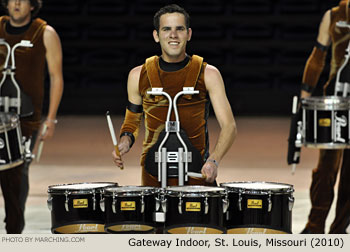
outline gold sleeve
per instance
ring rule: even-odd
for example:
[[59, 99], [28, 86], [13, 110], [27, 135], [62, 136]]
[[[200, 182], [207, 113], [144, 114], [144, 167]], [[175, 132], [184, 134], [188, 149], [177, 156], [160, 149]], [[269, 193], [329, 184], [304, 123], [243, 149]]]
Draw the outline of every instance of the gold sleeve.
[[325, 65], [325, 61], [327, 53], [327, 50], [323, 50], [316, 46], [313, 49], [313, 50], [306, 63], [304, 70], [302, 81], [302, 83], [307, 85], [311, 87], [312, 88], [316, 87], [317, 83]]
[[[132, 138], [132, 142], [134, 142], [138, 135], [139, 131], [139, 129], [142, 117], [142, 112], [136, 113], [138, 112], [133, 112], [128, 109], [126, 109], [125, 117], [120, 131], [120, 135], [128, 135]], [[131, 133], [132, 135], [132, 136], [130, 135]]]

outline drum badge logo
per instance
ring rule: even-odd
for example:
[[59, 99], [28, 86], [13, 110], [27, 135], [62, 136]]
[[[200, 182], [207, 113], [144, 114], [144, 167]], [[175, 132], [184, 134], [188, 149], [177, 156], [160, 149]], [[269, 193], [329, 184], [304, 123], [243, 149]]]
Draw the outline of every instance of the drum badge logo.
[[3, 149], [5, 146], [4, 140], [1, 138], [0, 139], [0, 149]]
[[340, 117], [337, 116], [337, 113], [335, 113], [335, 121], [336, 135], [335, 140], [336, 142], [340, 142], [345, 143], [346, 141], [342, 136], [341, 128], [343, 127], [343, 128], [347, 126], [347, 118], [343, 115]]

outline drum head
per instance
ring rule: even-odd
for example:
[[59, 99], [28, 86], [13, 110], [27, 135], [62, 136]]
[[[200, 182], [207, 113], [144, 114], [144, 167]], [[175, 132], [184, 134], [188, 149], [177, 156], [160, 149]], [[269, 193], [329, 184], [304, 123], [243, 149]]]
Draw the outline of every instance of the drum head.
[[250, 194], [265, 194], [269, 192], [279, 193], [292, 192], [294, 191], [293, 186], [289, 184], [270, 182], [261, 182], [258, 181], [254, 182], [236, 182], [222, 183], [219, 185], [226, 188], [230, 191], [237, 192], [244, 192]]
[[48, 193], [52, 193], [63, 194], [67, 191], [71, 194], [83, 194], [90, 193], [95, 190], [100, 191], [100, 190], [105, 188], [114, 186], [118, 186], [118, 184], [117, 183], [107, 182], [92, 182], [90, 183], [79, 183], [55, 185], [49, 186], [48, 191]]
[[194, 186], [170, 186], [165, 189], [165, 193], [169, 195], [173, 195], [177, 196], [181, 194], [182, 196], [191, 197], [199, 197], [209, 195], [221, 195], [225, 193], [225, 189], [224, 188], [216, 187], [193, 185]]
[[122, 186], [118, 187], [111, 187], [106, 189], [105, 191], [105, 195], [110, 195], [127, 196], [144, 195], [154, 194], [156, 190], [156, 188], [147, 186]]

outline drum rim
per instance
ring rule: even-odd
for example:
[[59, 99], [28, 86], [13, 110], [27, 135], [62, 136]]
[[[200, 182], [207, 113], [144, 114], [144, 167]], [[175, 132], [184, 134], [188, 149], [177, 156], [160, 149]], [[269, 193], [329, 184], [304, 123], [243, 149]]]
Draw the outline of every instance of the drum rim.
[[[268, 194], [269, 192], [278, 193], [285, 193], [294, 192], [294, 186], [290, 184], [284, 183], [275, 182], [263, 181], [240, 181], [236, 182], [230, 182], [220, 183], [220, 186], [224, 187], [230, 192], [240, 192], [244, 191], [244, 193], [249, 194]], [[248, 183], [252, 184], [256, 184], [260, 183], [261, 184], [266, 184], [281, 185], [288, 186], [285, 188], [274, 188], [258, 189], [248, 188], [234, 187], [230, 187], [229, 184], [244, 184], [242, 183], [248, 184]]]
[[[143, 195], [150, 195], [156, 193], [157, 188], [149, 186], [138, 186], [130, 185], [128, 186], [119, 186], [106, 188], [106, 189], [104, 192], [105, 195], [113, 195], [113, 193], [117, 196], [137, 196], [142, 194]], [[121, 191], [124, 189], [131, 189], [129, 190]], [[119, 191], [114, 191], [116, 189]], [[133, 189], [135, 190], [130, 190]]]
[[320, 143], [308, 142], [306, 141], [302, 144], [306, 147], [321, 149], [349, 149], [350, 147], [350, 143], [335, 143], [331, 142], [327, 143]]
[[[350, 99], [346, 97], [334, 96], [312, 96], [310, 97], [302, 98], [301, 100], [302, 108], [304, 109], [308, 109], [325, 110], [329, 111], [338, 109], [339, 110], [346, 110], [350, 109]], [[335, 102], [325, 103], [326, 100], [331, 101], [337, 101]]]
[[[100, 189], [104, 189], [110, 186], [118, 186], [118, 183], [116, 182], [83, 182], [79, 183], [72, 183], [62, 184], [50, 185], [48, 188], [48, 193], [53, 194], [64, 194], [64, 192], [68, 191], [70, 195], [71, 194], [81, 194], [92, 193], [92, 189], [98, 190]], [[70, 188], [52, 188], [55, 187], [65, 186], [78, 185], [87, 185], [89, 184], [110, 184], [110, 185], [92, 188], [80, 188], [82, 189], [74, 188], [76, 189]]]
[[[221, 196], [225, 194], [226, 192], [225, 188], [219, 187], [218, 186], [214, 187], [209, 186], [193, 185], [189, 185], [185, 186], [169, 186], [164, 189], [165, 196], [166, 195], [173, 196], [177, 196], [181, 194], [182, 197], [197, 197], [216, 196]], [[194, 191], [181, 191], [180, 189], [183, 188], [187, 188], [189, 187], [195, 189], [200, 188], [207, 189], [211, 189], [206, 191], [202, 190]], [[173, 190], [175, 189], [179, 189], [180, 190]]]

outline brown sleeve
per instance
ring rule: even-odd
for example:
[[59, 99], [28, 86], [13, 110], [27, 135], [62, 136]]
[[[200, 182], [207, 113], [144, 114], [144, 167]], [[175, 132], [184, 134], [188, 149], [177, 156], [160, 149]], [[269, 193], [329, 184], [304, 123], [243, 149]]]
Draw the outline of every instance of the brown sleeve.
[[142, 116], [143, 113], [141, 112], [139, 113], [133, 112], [128, 109], [126, 109], [125, 118], [122, 126], [120, 132], [121, 136], [124, 133], [130, 133], [134, 136], [134, 140], [137, 138], [139, 130], [141, 120]]
[[315, 46], [311, 54], [308, 59], [305, 67], [304, 70], [302, 81], [302, 83], [307, 85], [313, 88], [316, 87], [317, 83], [325, 65], [325, 61], [327, 53], [327, 50], [322, 50], [319, 48]]

